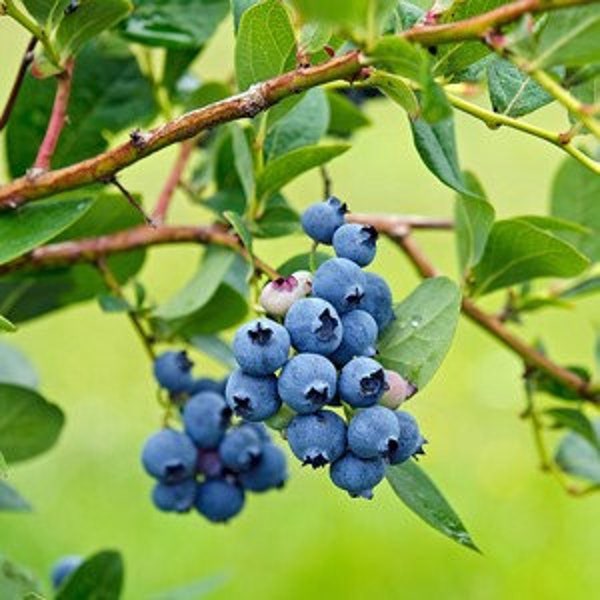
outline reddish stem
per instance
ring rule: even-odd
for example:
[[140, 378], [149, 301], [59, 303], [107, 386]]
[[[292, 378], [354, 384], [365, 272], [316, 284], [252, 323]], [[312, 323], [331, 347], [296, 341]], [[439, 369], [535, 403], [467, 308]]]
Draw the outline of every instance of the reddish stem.
[[35, 159], [34, 168], [44, 171], [48, 171], [61, 134], [67, 119], [67, 111], [70, 96], [74, 63], [74, 59], [70, 58], [67, 62], [65, 69], [61, 74], [57, 76], [58, 82], [55, 98], [48, 126], [43, 140], [39, 148], [36, 160]]

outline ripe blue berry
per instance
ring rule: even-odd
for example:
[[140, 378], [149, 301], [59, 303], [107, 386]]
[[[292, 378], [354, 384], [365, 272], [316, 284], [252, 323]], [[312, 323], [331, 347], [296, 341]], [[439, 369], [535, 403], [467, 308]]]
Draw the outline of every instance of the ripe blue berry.
[[221, 441], [230, 422], [232, 410], [227, 404], [224, 397], [214, 392], [207, 391], [192, 396], [184, 406], [182, 415], [185, 432], [194, 442], [198, 448], [216, 448]]
[[383, 478], [385, 474], [385, 464], [382, 458], [363, 459], [356, 456], [351, 452], [347, 452], [344, 456], [332, 464], [330, 468], [330, 478], [336, 486], [346, 490], [353, 497], [363, 497], [370, 500], [373, 496], [373, 489]]
[[342, 399], [353, 407], [359, 408], [371, 406], [377, 403], [387, 388], [384, 369], [378, 362], [370, 358], [364, 357], [358, 357], [353, 359], [345, 365], [341, 372], [338, 384], [339, 393]]
[[225, 522], [232, 518], [242, 510], [245, 498], [243, 489], [238, 485], [224, 479], [211, 479], [204, 482], [198, 486], [195, 505], [198, 512], [208, 519], [213, 522]]
[[154, 363], [154, 374], [159, 384], [164, 388], [173, 393], [180, 393], [188, 391], [193, 381], [191, 371], [193, 364], [189, 359], [185, 351], [167, 351], [157, 357]]
[[243, 371], [251, 375], [259, 376], [272, 374], [284, 365], [287, 360], [290, 348], [290, 337], [286, 329], [274, 321], [264, 318], [260, 318], [247, 323], [238, 329], [234, 338], [233, 349], [236, 360]]
[[187, 391], [190, 395], [194, 395], [203, 392], [212, 392], [217, 393], [222, 395], [224, 390], [222, 381], [217, 381], [210, 378], [199, 378], [194, 380], [193, 380]]
[[306, 234], [314, 240], [321, 243], [331, 244], [334, 233], [338, 228], [344, 224], [347, 210], [347, 206], [334, 197], [331, 197], [325, 201], [314, 204], [307, 208], [303, 214], [301, 220], [303, 228]]
[[178, 483], [168, 484], [157, 482], [152, 490], [152, 500], [155, 506], [160, 510], [166, 512], [176, 512], [181, 513], [189, 511], [193, 505], [196, 497], [197, 484], [195, 479], [189, 479]]
[[347, 444], [346, 425], [343, 419], [333, 411], [323, 410], [313, 414], [295, 416], [286, 430], [287, 439], [293, 453], [305, 465], [310, 465], [314, 468], [321, 467], [328, 463], [336, 460], [345, 452]]
[[198, 473], [203, 475], [208, 478], [213, 478], [223, 476], [225, 469], [225, 467], [221, 458], [218, 450], [214, 449], [206, 449], [198, 451], [197, 468]]
[[365, 293], [365, 275], [358, 265], [346, 258], [331, 258], [323, 263], [316, 271], [313, 282], [313, 291], [314, 295], [330, 302], [340, 314], [363, 307], [362, 304]]
[[389, 460], [391, 464], [399, 464], [404, 462], [412, 456], [416, 454], [423, 454], [422, 446], [426, 442], [421, 434], [417, 423], [413, 416], [406, 412], [398, 411], [394, 413], [400, 427], [399, 445], [394, 451], [390, 453]]
[[282, 488], [287, 478], [287, 467], [285, 454], [280, 448], [271, 443], [263, 444], [262, 453], [258, 463], [249, 470], [241, 474], [239, 478], [242, 485], [246, 489], [255, 492], [263, 492], [273, 488]]
[[337, 229], [333, 237], [333, 245], [337, 256], [341, 258], [345, 258], [350, 260], [362, 267], [366, 266], [372, 262], [376, 254], [377, 249], [376, 245], [378, 234], [375, 228], [371, 226], [351, 223], [353, 224], [346, 224]]
[[343, 366], [353, 358], [357, 356], [365, 356], [370, 357], [375, 355], [376, 351], [375, 345], [377, 340], [378, 332], [377, 324], [370, 314], [362, 310], [355, 310], [345, 314], [341, 318], [343, 333], [342, 342], [336, 351], [329, 357], [333, 363], [339, 366]]
[[166, 428], [154, 434], [146, 441], [142, 453], [142, 463], [149, 475], [166, 483], [175, 483], [193, 476], [196, 469], [197, 451], [191, 439], [186, 435], [172, 429]]
[[393, 311], [393, 303], [391, 290], [383, 278], [378, 275], [371, 273], [364, 273], [365, 281], [364, 296], [361, 308], [369, 313], [375, 320], [378, 326], [379, 331], [382, 332], [395, 317]]
[[69, 555], [61, 558], [52, 566], [51, 575], [52, 584], [55, 590], [59, 588], [74, 571], [81, 565], [83, 561], [82, 557], [74, 555]]
[[334, 352], [341, 343], [343, 332], [340, 317], [332, 305], [327, 301], [317, 298], [305, 298], [294, 303], [285, 317], [285, 325], [290, 335], [294, 347], [300, 352], [321, 354], [326, 355]]
[[252, 429], [257, 435], [261, 441], [267, 443], [271, 441], [271, 436], [267, 428], [263, 423], [257, 422], [248, 422], [250, 421], [244, 423], [244, 425]]
[[332, 400], [335, 395], [337, 387], [337, 373], [333, 364], [326, 358], [318, 354], [302, 353], [292, 358], [284, 367], [278, 381], [278, 391], [281, 398], [286, 404], [298, 413], [303, 414], [315, 412]]
[[282, 404], [277, 392], [277, 378], [273, 375], [262, 377], [257, 377], [244, 373], [239, 369], [232, 372], [229, 378], [226, 389], [226, 401], [235, 414], [249, 421], [263, 421], [276, 414]]
[[220, 445], [219, 452], [221, 458], [225, 466], [236, 472], [241, 472], [249, 469], [258, 463], [262, 452], [262, 443], [258, 435], [252, 428], [242, 425], [228, 431]]
[[389, 389], [385, 392], [380, 401], [380, 404], [394, 410], [398, 408], [404, 401], [410, 398], [418, 391], [416, 387], [400, 375], [394, 371], [386, 370], [385, 373], [387, 382]]
[[400, 425], [393, 411], [382, 406], [373, 406], [359, 411], [351, 420], [348, 427], [348, 441], [349, 449], [357, 456], [361, 458], [367, 458], [386, 457], [393, 453], [399, 447]]
[[288, 277], [277, 279], [266, 284], [261, 293], [259, 301], [261, 305], [269, 314], [277, 316], [284, 316], [295, 301], [307, 296], [312, 291], [312, 274], [307, 271], [298, 271]]

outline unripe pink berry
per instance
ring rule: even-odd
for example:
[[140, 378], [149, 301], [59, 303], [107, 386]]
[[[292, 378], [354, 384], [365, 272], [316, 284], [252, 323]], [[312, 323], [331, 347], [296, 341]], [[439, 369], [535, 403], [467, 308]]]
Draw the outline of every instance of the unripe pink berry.
[[380, 400], [380, 404], [393, 410], [398, 408], [403, 402], [413, 396], [418, 391], [416, 387], [393, 370], [385, 370], [386, 380], [389, 388]]
[[260, 303], [267, 313], [276, 316], [284, 316], [295, 301], [307, 296], [311, 292], [312, 286], [312, 275], [307, 271], [298, 271], [287, 277], [277, 279], [266, 284], [261, 293], [259, 300]]

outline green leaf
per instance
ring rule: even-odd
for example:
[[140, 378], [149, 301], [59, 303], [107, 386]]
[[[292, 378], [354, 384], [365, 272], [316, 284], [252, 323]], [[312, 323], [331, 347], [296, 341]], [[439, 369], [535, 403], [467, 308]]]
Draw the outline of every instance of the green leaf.
[[64, 416], [59, 407], [46, 401], [41, 395], [31, 389], [9, 384], [0, 384], [0, 450], [10, 463], [30, 458], [44, 452], [53, 446], [58, 438], [64, 423]]
[[587, 258], [569, 244], [522, 219], [516, 218], [496, 222], [492, 228], [482, 258], [473, 270], [474, 280], [472, 292], [481, 295], [500, 289], [541, 277], [574, 277], [586, 269], [589, 264]]
[[236, 124], [232, 124], [231, 128], [235, 167], [242, 185], [247, 201], [252, 202], [255, 197], [255, 184], [254, 167], [252, 155], [248, 139], [245, 131]]
[[235, 33], [237, 34], [239, 28], [239, 24], [242, 16], [245, 11], [253, 6], [258, 3], [259, 0], [230, 0], [231, 8], [233, 13], [234, 25]]
[[425, 14], [425, 10], [419, 6], [410, 2], [404, 1], [400, 1], [398, 4], [397, 10], [403, 30], [407, 30], [414, 26], [420, 21], [421, 21]]
[[253, 250], [252, 248], [253, 244], [252, 236], [244, 219], [237, 213], [232, 211], [225, 211], [222, 216], [229, 222], [247, 250], [248, 250], [251, 255]]
[[600, 204], [597, 200], [600, 196], [600, 177], [589, 170], [578, 162], [571, 158], [567, 158], [562, 164], [557, 173], [552, 186], [550, 211], [553, 216], [579, 223], [590, 230], [588, 233], [562, 233], [561, 237], [570, 242], [593, 261], [600, 261]]
[[490, 100], [494, 111], [512, 117], [520, 117], [530, 113], [552, 102], [555, 99], [527, 75], [507, 60], [496, 57], [487, 65], [487, 74]]
[[84, 2], [80, 2], [76, 10], [68, 13], [64, 13], [55, 33], [55, 45], [63, 60], [76, 54], [85, 43], [105, 30], [110, 28], [126, 17], [132, 11], [132, 3], [128, 0], [88, 0]]
[[13, 323], [6, 318], [0, 314], [0, 331], [13, 332], [15, 332], [17, 328], [16, 327]]
[[[577, 433], [572, 432], [566, 435], [562, 440], [557, 449], [555, 456], [555, 460], [562, 470], [572, 475], [589, 481], [600, 486], [600, 451], [597, 444], [593, 444]], [[595, 419], [594, 428], [597, 439], [600, 439], [600, 421]]]
[[15, 211], [5, 211], [0, 214], [0, 238], [3, 242], [0, 246], [0, 265], [20, 256], [51, 239], [82, 217], [92, 204], [92, 199], [88, 197], [73, 198], [72, 193], [70, 197], [53, 198], [29, 204]]
[[465, 186], [459, 165], [454, 132], [454, 123], [453, 118], [448, 118], [431, 125], [423, 119], [411, 119], [410, 123], [412, 130], [414, 144], [421, 158], [430, 171], [442, 182], [452, 188], [462, 193], [469, 193]]
[[485, 198], [485, 192], [473, 173], [467, 172], [464, 175], [465, 185], [471, 190], [472, 194], [461, 194], [457, 196], [455, 207], [455, 225], [458, 260], [460, 272], [464, 274], [467, 270], [478, 262], [483, 254], [489, 233], [495, 218], [495, 212], [493, 207]]
[[94, 554], [78, 567], [67, 579], [56, 595], [56, 600], [80, 600], [84, 598], [92, 600], [118, 600], [121, 595], [124, 577], [124, 565], [120, 554], [116, 551], [106, 550]]
[[300, 228], [300, 219], [298, 213], [290, 207], [286, 200], [279, 193], [268, 199], [265, 207], [260, 216], [252, 225], [252, 231], [255, 236], [261, 238], [271, 238], [285, 236], [297, 232]]
[[[290, 275], [297, 271], [301, 270], [310, 271], [311, 269], [311, 253], [302, 253], [287, 260], [278, 267], [277, 270], [281, 275], [285, 277]], [[331, 258], [331, 255], [320, 251], [315, 252], [315, 261], [314, 259], [315, 267], [317, 268], [326, 261]]]
[[134, 0], [135, 10], [124, 24], [123, 29], [125, 37], [142, 44], [177, 49], [199, 48], [208, 42], [221, 22], [227, 15], [229, 8], [228, 0], [163, 0]]
[[61, 0], [22, 0], [20, 1], [39, 24], [45, 24], [55, 5], [59, 4]]
[[433, 482], [427, 475], [412, 459], [402, 464], [388, 467], [386, 477], [392, 488], [401, 501], [422, 520], [441, 533], [454, 541], [475, 551], [479, 551], [461, 520]]
[[264, 149], [267, 160], [270, 161], [297, 148], [315, 144], [324, 136], [327, 131], [329, 123], [329, 105], [325, 93], [322, 89], [316, 88], [305, 93], [300, 101], [295, 104], [284, 116], [279, 119], [269, 131], [265, 140]]
[[394, 307], [395, 319], [384, 331], [378, 345], [378, 358], [385, 367], [396, 371], [420, 389], [426, 385], [440, 366], [450, 346], [460, 314], [461, 294], [456, 284], [446, 277], [436, 277], [424, 281], [404, 300]]
[[283, 4], [277, 0], [266, 0], [255, 5], [244, 12], [241, 19], [235, 47], [235, 68], [239, 90], [246, 90], [250, 85], [273, 77], [293, 68], [295, 63], [296, 44], [293, 28], [287, 11]]
[[441, 85], [438, 84], [432, 74], [429, 61], [422, 63], [419, 77], [419, 81], [421, 90], [419, 96], [421, 107], [421, 115], [423, 119], [432, 124], [437, 123], [452, 117], [452, 108], [444, 91]]
[[549, 14], [539, 35], [535, 54], [533, 57], [536, 68], [545, 68], [556, 65], [581, 66], [598, 61], [600, 57], [600, 47], [597, 42], [600, 37], [600, 9], [598, 5], [562, 10]]
[[302, 51], [312, 54], [322, 51], [324, 46], [327, 45], [331, 38], [333, 30], [329, 24], [323, 23], [305, 23], [301, 29], [299, 45]]
[[225, 276], [232, 266], [236, 255], [232, 250], [216, 246], [210, 246], [204, 255], [199, 268], [189, 282], [169, 300], [156, 309], [155, 316], [167, 320], [172, 320], [184, 317], [199, 310], [211, 300]]
[[420, 111], [419, 104], [416, 95], [403, 79], [392, 74], [381, 71], [376, 71], [370, 78], [370, 82], [381, 90], [394, 102], [404, 109], [411, 118], [418, 118]]
[[600, 292], [600, 276], [595, 276], [577, 283], [567, 288], [560, 293], [560, 297], [566, 299], [577, 298], [591, 294]]
[[417, 46], [398, 36], [385, 36], [380, 38], [369, 52], [368, 57], [375, 66], [403, 77], [407, 77], [414, 80], [418, 80], [421, 72], [421, 64], [428, 59], [423, 50]]
[[37, 388], [39, 385], [39, 377], [29, 359], [20, 351], [16, 348], [8, 344], [0, 343], [0, 382], [12, 384], [30, 388]]
[[576, 222], [561, 218], [536, 215], [524, 215], [517, 218], [521, 221], [523, 221], [549, 232], [572, 232], [586, 235], [591, 232], [589, 228]]
[[358, 107], [338, 92], [329, 90], [326, 94], [329, 102], [330, 118], [327, 134], [331, 135], [346, 138], [351, 136], [355, 131], [370, 124], [370, 121]]
[[0, 481], [0, 512], [4, 511], [21, 512], [28, 512], [32, 510], [32, 508], [28, 501], [21, 496], [13, 487], [2, 481]]
[[[554, 378], [538, 370], [533, 377], [532, 381], [536, 391], [543, 392], [555, 397], [565, 400], [580, 401], [581, 397], [576, 391], [560, 382]], [[586, 382], [590, 381], [590, 374], [588, 370], [583, 367], [570, 365], [564, 368], [572, 372]]]
[[262, 199], [276, 192], [301, 174], [327, 162], [348, 150], [351, 146], [344, 144], [331, 144], [333, 145], [308, 146], [296, 149], [269, 162], [257, 179], [257, 196]]
[[99, 306], [102, 310], [107, 313], [119, 313], [132, 311], [132, 308], [128, 302], [123, 298], [110, 294], [103, 294], [98, 297]]
[[181, 587], [151, 596], [151, 600], [197, 600], [221, 587], [230, 578], [225, 575], [213, 575], [188, 584]]
[[[162, 84], [170, 94], [177, 93], [177, 85], [180, 80], [186, 73], [191, 65], [201, 52], [201, 48], [192, 48], [176, 49], [168, 48], [165, 50], [163, 67], [161, 79]], [[198, 86], [202, 87], [198, 81]]]
[[5, 459], [1, 451], [0, 453], [0, 479], [4, 479], [7, 477], [8, 473], [8, 466]]
[[592, 423], [584, 413], [579, 410], [570, 408], [549, 408], [543, 412], [553, 418], [553, 428], [567, 428], [578, 434], [600, 450], [600, 440], [596, 434]]
[[238, 367], [235, 357], [231, 348], [226, 342], [216, 335], [197, 335], [192, 337], [190, 341], [194, 347], [222, 364], [227, 368], [234, 369]]
[[[75, 66], [69, 106], [69, 126], [64, 128], [52, 160], [52, 167], [65, 166], [100, 153], [108, 147], [108, 142], [115, 134], [132, 125], [142, 126], [153, 118], [157, 110], [150, 82], [142, 74], [136, 59], [125, 43], [112, 37], [104, 37], [86, 45], [78, 57]], [[50, 80], [38, 80], [27, 74], [6, 131], [6, 155], [10, 174], [14, 177], [22, 176], [34, 162], [39, 147], [45, 133], [55, 94], [55, 82]]]
[[189, 110], [194, 110], [222, 100], [229, 96], [231, 92], [229, 87], [220, 82], [213, 81], [209, 81], [204, 83], [185, 98], [184, 107]]
[[4, 556], [0, 555], [0, 597], [4, 600], [30, 600], [32, 594], [36, 598], [41, 589], [40, 584], [29, 570], [11, 561]]

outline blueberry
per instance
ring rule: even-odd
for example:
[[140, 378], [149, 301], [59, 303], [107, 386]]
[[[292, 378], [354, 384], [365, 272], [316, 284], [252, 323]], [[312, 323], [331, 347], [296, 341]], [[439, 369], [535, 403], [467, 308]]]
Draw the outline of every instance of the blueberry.
[[343, 366], [355, 356], [366, 356], [370, 357], [376, 355], [376, 350], [375, 345], [377, 340], [378, 332], [377, 324], [370, 314], [362, 310], [355, 310], [345, 314], [341, 318], [343, 333], [342, 342], [336, 351], [329, 357], [333, 363], [339, 366]]
[[287, 439], [293, 453], [305, 465], [310, 465], [314, 468], [321, 467], [328, 463], [336, 460], [345, 452], [347, 444], [346, 425], [343, 419], [333, 411], [323, 410], [313, 414], [295, 416], [286, 430]]
[[287, 466], [285, 454], [280, 448], [271, 443], [263, 444], [262, 452], [259, 462], [248, 471], [241, 474], [239, 478], [242, 485], [245, 489], [255, 492], [262, 492], [274, 488], [282, 488], [287, 478]]
[[176, 512], [181, 513], [189, 511], [193, 505], [196, 497], [197, 484], [195, 479], [189, 479], [178, 483], [168, 484], [157, 482], [152, 490], [152, 500], [155, 506], [160, 510], [166, 512]]
[[243, 371], [248, 374], [259, 376], [272, 374], [284, 365], [288, 357], [290, 346], [290, 337], [286, 329], [274, 321], [265, 318], [261, 318], [250, 322], [239, 328], [234, 336], [233, 349], [236, 360]]
[[412, 397], [418, 390], [413, 384], [394, 371], [385, 370], [386, 380], [389, 388], [384, 394], [380, 400], [380, 404], [394, 410], [398, 408], [404, 401]]
[[214, 392], [206, 391], [191, 397], [184, 406], [182, 415], [185, 432], [194, 442], [198, 448], [216, 448], [221, 441], [230, 422], [232, 411], [226, 402], [224, 397]]
[[338, 388], [341, 399], [354, 407], [359, 408], [371, 406], [377, 403], [387, 388], [384, 368], [376, 361], [367, 357], [358, 357], [353, 359], [345, 365], [341, 372], [338, 384]]
[[365, 275], [358, 265], [346, 258], [331, 258], [323, 263], [316, 271], [313, 282], [313, 294], [331, 303], [336, 310], [341, 314], [355, 309], [362, 308], [363, 299], [365, 294]]
[[332, 400], [335, 395], [337, 387], [337, 373], [333, 364], [326, 358], [318, 354], [302, 353], [292, 358], [284, 367], [278, 381], [278, 389], [281, 399], [297, 413], [304, 414], [315, 412]]
[[258, 377], [246, 374], [239, 369], [232, 372], [227, 383], [226, 394], [226, 401], [235, 414], [249, 421], [263, 421], [276, 414], [282, 404], [277, 392], [277, 378], [273, 375]]
[[219, 448], [219, 453], [224, 465], [233, 471], [240, 472], [247, 470], [258, 463], [262, 452], [262, 443], [256, 432], [252, 428], [242, 425], [227, 432]]
[[142, 463], [147, 472], [153, 477], [167, 483], [175, 483], [191, 477], [194, 473], [196, 468], [197, 451], [191, 439], [186, 435], [172, 429], [166, 428], [154, 434], [146, 441], [142, 453]]
[[351, 420], [348, 427], [348, 447], [357, 457], [364, 458], [387, 457], [395, 452], [399, 446], [400, 426], [395, 414], [389, 409], [382, 406], [374, 406], [359, 411]]
[[302, 226], [307, 235], [317, 242], [331, 244], [334, 233], [338, 228], [344, 224], [347, 211], [347, 206], [335, 197], [331, 197], [325, 201], [313, 204], [306, 209], [301, 218]]
[[209, 478], [221, 477], [225, 471], [225, 467], [221, 458], [218, 450], [214, 449], [205, 449], [200, 451], [199, 449], [197, 463], [197, 472]]
[[341, 342], [343, 333], [340, 317], [332, 305], [324, 300], [317, 298], [305, 298], [294, 303], [285, 317], [285, 326], [289, 332], [294, 347], [300, 352], [314, 353], [327, 355], [335, 351]]
[[298, 271], [288, 277], [277, 279], [266, 284], [262, 291], [259, 299], [259, 303], [269, 314], [277, 316], [284, 316], [287, 312], [294, 302], [308, 295], [312, 289], [312, 274], [307, 271]]
[[390, 464], [399, 464], [404, 462], [416, 454], [424, 454], [422, 447], [427, 441], [422, 437], [416, 420], [409, 413], [398, 411], [394, 413], [400, 427], [399, 446], [390, 454], [389, 458]]
[[382, 458], [363, 459], [356, 456], [351, 452], [347, 452], [344, 456], [332, 464], [330, 468], [330, 478], [336, 486], [346, 490], [353, 497], [363, 497], [369, 499], [373, 497], [373, 489], [383, 478], [385, 474], [385, 464]]
[[197, 378], [199, 379], [194, 379], [187, 390], [190, 395], [194, 395], [203, 392], [212, 392], [220, 394], [223, 394], [223, 385], [221, 381], [217, 381], [213, 379], [209, 378]]
[[393, 303], [391, 290], [383, 278], [378, 275], [371, 273], [364, 273], [365, 281], [364, 296], [361, 308], [369, 313], [375, 320], [378, 326], [379, 331], [382, 332], [395, 317], [392, 304]]
[[353, 224], [346, 224], [337, 229], [333, 237], [333, 245], [337, 256], [341, 258], [347, 258], [363, 268], [372, 262], [376, 254], [377, 249], [376, 244], [378, 236], [377, 230], [373, 226], [351, 223]]
[[154, 362], [154, 374], [159, 384], [164, 388], [173, 393], [181, 393], [187, 391], [192, 384], [193, 380], [191, 373], [193, 364], [189, 359], [185, 351], [168, 351], [158, 356]]
[[267, 428], [263, 423], [255, 422], [251, 422], [247, 421], [249, 422], [244, 422], [244, 425], [250, 428], [257, 434], [259, 438], [262, 442], [267, 443], [271, 441], [271, 436]]
[[243, 489], [238, 485], [224, 479], [211, 479], [204, 482], [198, 486], [195, 505], [198, 512], [208, 519], [213, 522], [225, 522], [238, 514], [242, 509], [244, 504], [245, 498]]
[[81, 565], [83, 561], [82, 557], [75, 555], [61, 557], [52, 567], [51, 572], [51, 578], [54, 589], [58, 589], [69, 576]]

